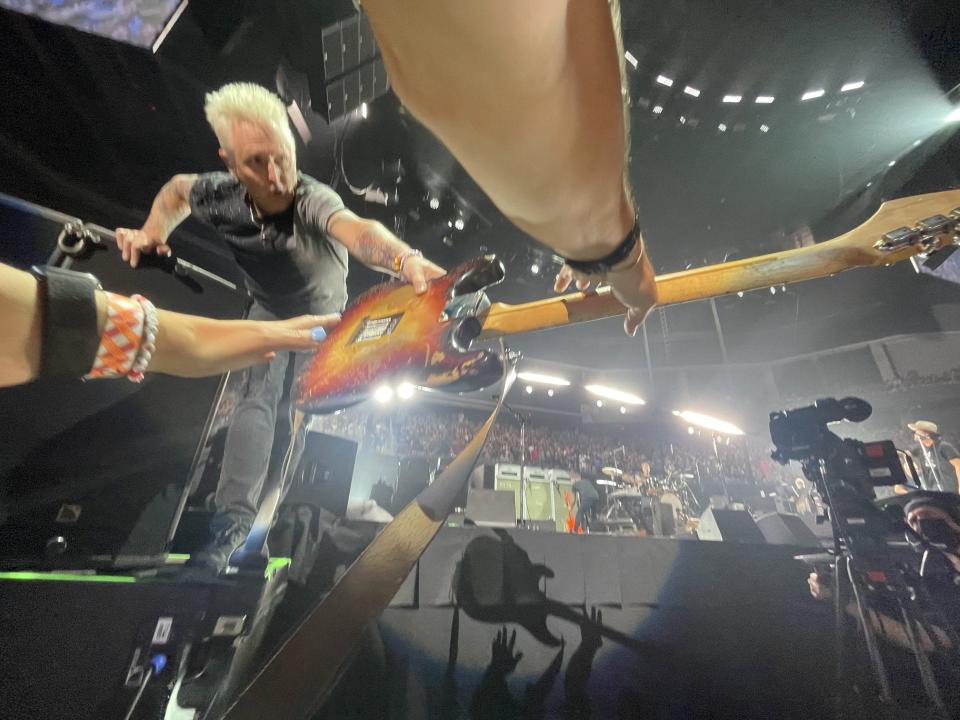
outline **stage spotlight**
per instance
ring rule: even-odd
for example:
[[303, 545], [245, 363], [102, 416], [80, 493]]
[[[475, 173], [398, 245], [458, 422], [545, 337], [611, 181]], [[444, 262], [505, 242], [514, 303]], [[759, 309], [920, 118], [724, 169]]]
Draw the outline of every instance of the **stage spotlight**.
[[947, 123], [960, 121], [960, 106], [946, 116], [945, 121]]
[[387, 385], [381, 385], [375, 390], [374, 399], [381, 404], [389, 403], [393, 399], [394, 393], [393, 389]]
[[736, 293], [739, 299], [744, 297], [744, 293], [743, 291], [739, 291]]
[[786, 291], [786, 289], [785, 285], [781, 285], [780, 289], [784, 294]]
[[769, 130], [769, 126], [765, 125], [767, 124], [762, 124], [760, 127], [760, 131], [766, 134]]
[[758, 104], [769, 104], [773, 103], [775, 99], [774, 96], [762, 96], [756, 96], [755, 102]]
[[368, 106], [366, 102], [362, 102], [359, 109], [361, 117], [365, 119], [368, 117]]
[[657, 83], [671, 88], [674, 82], [671, 78], [669, 78], [663, 75], [658, 75], [656, 79]]
[[738, 103], [742, 101], [742, 96], [738, 95], [724, 95], [722, 102], [725, 103]]
[[620, 413], [622, 414], [626, 414], [627, 410], [625, 406], [621, 406], [619, 409]]
[[695, 431], [694, 427], [690, 426], [688, 426], [688, 434], [692, 435], [696, 432]]
[[770, 290], [771, 295], [775, 295], [776, 293], [776, 287], [771, 285]]
[[896, 160], [892, 160], [888, 163], [888, 167], [892, 167], [895, 166], [896, 162]]
[[527, 385], [526, 387], [525, 385], [525, 392], [528, 394], [532, 394], [533, 392], [533, 388], [531, 385]]
[[549, 388], [547, 391], [548, 398], [549, 397], [553, 397], [555, 393], [554, 389], [553, 388]]
[[646, 404], [644, 400], [638, 396], [628, 392], [605, 386], [596, 384], [585, 385], [585, 389], [592, 394], [608, 399], [632, 405], [641, 405]]
[[454, 221], [453, 225], [456, 230], [461, 231], [464, 229], [465, 225], [463, 218], [459, 217]]
[[844, 84], [841, 88], [841, 92], [847, 92], [859, 89], [865, 85], [864, 81], [856, 81]]
[[691, 96], [696, 98], [700, 96], [701, 91], [700, 90], [690, 86], [686, 86], [684, 89], [684, 93]]
[[538, 263], [535, 262], [531, 264], [530, 268], [530, 272], [534, 275], [538, 275], [540, 271], [540, 267]]
[[430, 208], [434, 210], [438, 209], [440, 205], [440, 200], [436, 197], [430, 197], [428, 203]]
[[821, 89], [814, 90], [808, 91], [802, 95], [801, 100], [804, 101], [815, 99], [821, 97], [825, 94], [825, 90]]
[[603, 408], [603, 404], [602, 400], [597, 400], [596, 402], [596, 406], [599, 408]]
[[721, 122], [718, 126], [718, 130], [721, 132], [726, 132], [727, 128], [726, 124], [722, 123]]
[[744, 431], [732, 423], [700, 413], [692, 411], [685, 410], [680, 412], [679, 416], [692, 426], [696, 426], [728, 435], [745, 435]]
[[661, 114], [663, 111], [663, 107], [660, 105], [655, 105], [652, 111], [655, 114]]
[[521, 372], [516, 375], [520, 379], [531, 383], [558, 386], [569, 386], [570, 382], [564, 378], [533, 372]]
[[448, 228], [452, 228], [453, 226], [453, 222], [452, 220], [448, 220], [447, 224]]
[[674, 416], [678, 416], [680, 415], [680, 411], [678, 410], [673, 410], [672, 413]]
[[638, 60], [634, 57], [630, 51], [625, 51], [624, 56], [625, 54], [625, 58], [635, 70], [638, 66]]
[[408, 382], [401, 382], [396, 389], [396, 393], [399, 398], [404, 400], [409, 399], [414, 395], [415, 390], [415, 386]]

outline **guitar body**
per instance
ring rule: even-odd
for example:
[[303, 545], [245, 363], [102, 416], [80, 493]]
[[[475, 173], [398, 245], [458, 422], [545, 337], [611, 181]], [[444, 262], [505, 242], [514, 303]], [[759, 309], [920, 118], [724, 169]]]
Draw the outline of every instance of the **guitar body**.
[[464, 392], [485, 388], [501, 378], [503, 367], [499, 354], [485, 350], [469, 351], [470, 342], [482, 331], [476, 314], [490, 305], [482, 290], [503, 280], [505, 270], [493, 256], [473, 259], [451, 270], [444, 276], [430, 282], [425, 293], [417, 295], [409, 283], [389, 282], [376, 286], [357, 298], [345, 311], [340, 322], [328, 335], [315, 355], [296, 379], [291, 396], [300, 411], [314, 414], [329, 413], [360, 402], [371, 396], [381, 384], [396, 385], [405, 381], [419, 387], [457, 392]]

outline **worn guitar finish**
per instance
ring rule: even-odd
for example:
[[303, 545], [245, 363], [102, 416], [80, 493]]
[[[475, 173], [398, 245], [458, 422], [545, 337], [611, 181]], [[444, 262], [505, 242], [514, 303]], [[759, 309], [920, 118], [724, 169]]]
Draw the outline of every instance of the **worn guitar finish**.
[[[308, 413], [330, 412], [364, 400], [382, 383], [409, 382], [417, 386], [458, 392], [481, 389], [501, 377], [501, 360], [494, 352], [469, 350], [471, 342], [620, 315], [625, 311], [607, 287], [591, 293], [580, 292], [520, 305], [487, 302], [482, 290], [503, 280], [503, 266], [493, 257], [484, 257], [467, 262], [430, 283], [425, 294], [417, 296], [410, 285], [394, 282], [377, 286], [355, 300], [298, 379], [293, 396], [299, 408]], [[955, 249], [960, 219], [960, 189], [885, 201], [871, 218], [858, 227], [831, 240], [807, 247], [658, 276], [659, 305], [675, 304], [833, 275], [850, 268], [887, 265], [917, 256]]]

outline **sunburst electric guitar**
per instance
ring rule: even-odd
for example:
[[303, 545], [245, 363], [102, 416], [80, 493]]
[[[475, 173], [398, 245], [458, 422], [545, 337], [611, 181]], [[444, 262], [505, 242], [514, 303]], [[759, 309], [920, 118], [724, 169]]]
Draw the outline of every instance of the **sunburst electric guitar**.
[[[504, 279], [504, 266], [495, 257], [483, 257], [464, 263], [430, 284], [426, 292], [417, 296], [409, 284], [391, 282], [376, 286], [356, 299], [296, 380], [293, 397], [299, 409], [308, 413], [328, 413], [367, 399], [380, 384], [408, 382], [419, 387], [456, 392], [477, 390], [496, 382], [502, 375], [502, 360], [497, 352], [470, 348], [473, 343], [503, 336], [621, 315], [625, 310], [607, 288], [516, 305], [489, 302], [484, 291]], [[738, 292], [829, 276], [851, 268], [888, 265], [914, 257], [955, 251], [960, 230], [960, 189], [885, 201], [868, 221], [841, 236], [807, 247], [658, 276], [656, 280], [660, 305], [678, 304]]]

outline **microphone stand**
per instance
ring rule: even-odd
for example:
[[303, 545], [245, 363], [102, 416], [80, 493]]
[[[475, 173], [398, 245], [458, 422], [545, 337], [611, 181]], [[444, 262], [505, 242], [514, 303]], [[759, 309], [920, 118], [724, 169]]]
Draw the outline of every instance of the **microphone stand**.
[[526, 447], [525, 442], [525, 432], [526, 416], [513, 408], [505, 402], [501, 405], [505, 409], [520, 423], [520, 443], [521, 447], [520, 460], [520, 491], [521, 495], [520, 504], [520, 517], [518, 523], [519, 527], [526, 527], [527, 515], [526, 479], [525, 468]]

